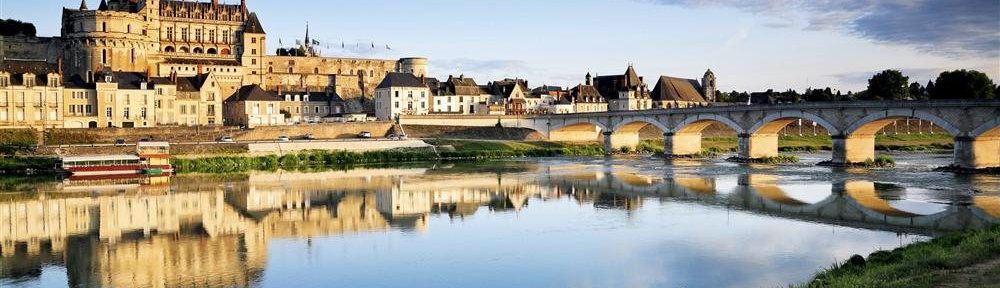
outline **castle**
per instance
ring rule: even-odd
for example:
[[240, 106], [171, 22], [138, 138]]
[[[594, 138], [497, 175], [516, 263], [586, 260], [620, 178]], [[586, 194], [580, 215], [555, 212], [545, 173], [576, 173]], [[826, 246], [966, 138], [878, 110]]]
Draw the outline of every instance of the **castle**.
[[[95, 10], [83, 0], [78, 9], [63, 8], [61, 36], [49, 38], [8, 37], [0, 40], [0, 55], [3, 59], [42, 60], [54, 65], [59, 63], [59, 72], [67, 81], [75, 78], [92, 84], [100, 71], [107, 69], [116, 72], [139, 72], [161, 77], [182, 76], [197, 76], [202, 73], [212, 73], [221, 86], [221, 95], [230, 95], [243, 86], [256, 84], [269, 90], [284, 90], [334, 93], [345, 99], [359, 99], [370, 98], [375, 88], [389, 72], [404, 72], [422, 76], [427, 74], [427, 58], [405, 58], [396, 60], [320, 57], [314, 52], [305, 57], [268, 55], [266, 42], [267, 34], [256, 13], [249, 11], [246, 0], [241, 0], [240, 4], [220, 4], [218, 0], [209, 2], [174, 0], [102, 0]], [[364, 110], [364, 101], [360, 101], [353, 110]]]

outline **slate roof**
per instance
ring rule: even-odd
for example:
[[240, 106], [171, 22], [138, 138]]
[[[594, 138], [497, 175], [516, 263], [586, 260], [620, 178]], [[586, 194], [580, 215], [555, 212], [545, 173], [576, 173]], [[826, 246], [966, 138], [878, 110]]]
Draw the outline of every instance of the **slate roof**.
[[569, 96], [568, 100], [575, 100], [575, 102], [593, 103], [604, 102], [604, 98], [600, 92], [592, 85], [578, 85], [570, 90]]
[[266, 34], [255, 12], [251, 12], [246, 23], [244, 27], [244, 33]]
[[648, 96], [649, 91], [645, 88], [645, 84], [642, 77], [638, 76], [631, 64], [623, 75], [598, 76], [593, 78], [594, 85], [600, 93], [608, 99], [618, 99], [619, 92], [626, 91], [635, 91], [639, 98]]
[[483, 91], [473, 78], [470, 78], [462, 76], [457, 77], [449, 76], [449, 79], [442, 84], [443, 87], [441, 95], [479, 95], [483, 94]]
[[43, 61], [21, 60], [3, 60], [0, 64], [0, 71], [10, 73], [11, 75], [11, 85], [15, 86], [19, 86], [23, 85], [23, 73], [30, 73], [35, 74], [35, 86], [44, 86], [48, 84], [48, 79], [47, 75], [50, 73], [58, 73], [58, 66]]
[[224, 101], [226, 102], [249, 101], [284, 101], [284, 99], [276, 95], [275, 93], [266, 91], [256, 84], [253, 85], [243, 86], [231, 96]]
[[661, 76], [651, 93], [651, 98], [656, 101], [676, 101], [699, 102], [707, 102], [701, 93], [701, 86], [697, 80], [691, 79], [685, 79], [666, 76]]
[[395, 87], [426, 87], [428, 86], [418, 78], [412, 74], [408, 73], [390, 72], [392, 73], [387, 74], [381, 83], [377, 87], [377, 89]]

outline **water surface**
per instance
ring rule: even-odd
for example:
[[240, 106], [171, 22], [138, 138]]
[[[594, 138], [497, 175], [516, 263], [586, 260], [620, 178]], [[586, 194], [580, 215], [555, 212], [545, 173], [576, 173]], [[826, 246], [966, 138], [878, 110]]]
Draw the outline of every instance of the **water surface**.
[[747, 166], [718, 161], [668, 161], [651, 158], [560, 158], [504, 162], [410, 165], [404, 168], [363, 168], [345, 171], [257, 172], [244, 175], [198, 175], [93, 181], [62, 181], [6, 186], [0, 204], [0, 287], [215, 287], [219, 286], [294, 287], [772, 287], [805, 281], [817, 271], [856, 254], [894, 248], [951, 231], [980, 228], [1000, 218], [1000, 178], [929, 172], [950, 160], [950, 155], [895, 154], [900, 168], [882, 170], [846, 170], [810, 166], [829, 155], [801, 154], [804, 165], [774, 166]]

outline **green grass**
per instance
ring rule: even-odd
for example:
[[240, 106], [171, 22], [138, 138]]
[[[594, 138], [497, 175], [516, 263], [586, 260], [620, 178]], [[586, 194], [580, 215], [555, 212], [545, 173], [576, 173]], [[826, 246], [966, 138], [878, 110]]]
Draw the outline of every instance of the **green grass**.
[[36, 131], [31, 129], [0, 129], [0, 154], [10, 155], [20, 151], [24, 151], [38, 144], [36, 136], [37, 136]]
[[[956, 270], [1000, 258], [1000, 224], [983, 230], [950, 234], [925, 242], [916, 243], [890, 251], [881, 251], [870, 254], [864, 264], [853, 264], [845, 263], [837, 265], [816, 275], [812, 281], [800, 285], [800, 287], [933, 287], [956, 280], [952, 277]], [[972, 273], [988, 278], [995, 279], [997, 275], [989, 276], [992, 271], [997, 271], [998, 266]], [[974, 281], [970, 286], [977, 286]]]
[[442, 156], [448, 156], [448, 153], [472, 154], [490, 152], [504, 153], [516, 155], [529, 156], [533, 154], [556, 154], [551, 156], [595, 156], [604, 155], [604, 147], [596, 142], [578, 143], [552, 142], [544, 141], [529, 141], [525, 142], [519, 141], [489, 140], [450, 140], [436, 139], [425, 141], [430, 144], [438, 146], [449, 145], [455, 148], [456, 152], [442, 152]]

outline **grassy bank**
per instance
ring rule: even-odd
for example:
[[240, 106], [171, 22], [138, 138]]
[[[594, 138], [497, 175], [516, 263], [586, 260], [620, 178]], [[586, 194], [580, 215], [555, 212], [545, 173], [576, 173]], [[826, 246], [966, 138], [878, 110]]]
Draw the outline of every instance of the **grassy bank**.
[[946, 235], [926, 242], [916, 243], [890, 251], [879, 251], [862, 260], [859, 256], [819, 274], [811, 281], [800, 287], [937, 287], [945, 283], [950, 287], [985, 287], [1000, 284], [1000, 224], [987, 229], [976, 231]]
[[51, 171], [59, 161], [59, 159], [50, 157], [31, 157], [9, 156], [0, 157], [0, 174], [6, 174], [23, 175], [30, 174], [33, 172], [40, 172]]
[[330, 151], [308, 151], [280, 156], [276, 155], [260, 156], [224, 156], [189, 159], [173, 158], [171, 162], [179, 173], [233, 173], [257, 170], [270, 171], [281, 169], [290, 170], [308, 169], [310, 167], [346, 167], [358, 165], [446, 160], [476, 160], [499, 159], [522, 157], [590, 156], [604, 155], [604, 149], [596, 144], [567, 144], [548, 142], [473, 141], [463, 140], [439, 140], [430, 142], [438, 146], [449, 146], [455, 149], [441, 149], [436, 152], [429, 149], [402, 149], [362, 152]]

